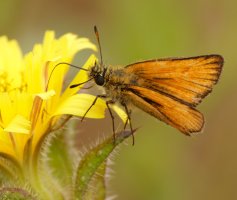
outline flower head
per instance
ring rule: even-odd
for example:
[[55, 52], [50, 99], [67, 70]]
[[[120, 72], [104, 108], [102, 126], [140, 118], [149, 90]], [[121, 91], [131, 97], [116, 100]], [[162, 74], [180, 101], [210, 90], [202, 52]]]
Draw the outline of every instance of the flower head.
[[[78, 94], [79, 87], [73, 89], [67, 88], [63, 91], [63, 83], [69, 67], [65, 65], [55, 68], [58, 63], [65, 62], [70, 63], [77, 52], [86, 49], [96, 50], [96, 48], [87, 38], [79, 38], [73, 34], [66, 34], [57, 39], [53, 31], [49, 31], [45, 33], [43, 44], [36, 44], [31, 52], [23, 56], [18, 43], [14, 40], [8, 40], [6, 36], [0, 37], [0, 131], [0, 155], [6, 156], [21, 166], [31, 162], [36, 159], [41, 145], [44, 138], [54, 130], [61, 116], [66, 114], [69, 115], [83, 116], [86, 110], [94, 99], [93, 95], [83, 94]], [[104, 115], [105, 103], [100, 99], [95, 106], [90, 111], [87, 116], [91, 118], [102, 118]], [[87, 79], [87, 75], [85, 71], [80, 71], [75, 77], [71, 84], [78, 82], [82, 82]], [[87, 68], [94, 63], [96, 58], [92, 55], [82, 68]]]

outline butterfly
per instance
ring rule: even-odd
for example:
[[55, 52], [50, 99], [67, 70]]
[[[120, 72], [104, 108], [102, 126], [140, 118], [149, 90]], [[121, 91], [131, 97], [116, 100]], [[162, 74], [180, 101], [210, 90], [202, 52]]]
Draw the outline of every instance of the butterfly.
[[[224, 61], [222, 56], [216, 54], [182, 58], [169, 58], [148, 60], [131, 64], [124, 67], [116, 67], [104, 65], [101, 52], [101, 47], [97, 27], [94, 28], [99, 46], [101, 59], [88, 69], [88, 81], [94, 81], [97, 85], [104, 88], [106, 94], [98, 95], [92, 104], [88, 109], [82, 119], [82, 121], [99, 97], [106, 99], [106, 104], [112, 118], [114, 136], [115, 134], [114, 118], [110, 106], [112, 104], [118, 102], [124, 107], [127, 115], [127, 121], [125, 127], [129, 121], [131, 131], [133, 131], [131, 120], [131, 106], [135, 106], [152, 116], [177, 129], [186, 135], [196, 132], [200, 132], [204, 124], [204, 118], [202, 113], [195, 108], [211, 91], [213, 87], [217, 82], [221, 73]], [[71, 85], [71, 88], [76, 87], [82, 83]]]

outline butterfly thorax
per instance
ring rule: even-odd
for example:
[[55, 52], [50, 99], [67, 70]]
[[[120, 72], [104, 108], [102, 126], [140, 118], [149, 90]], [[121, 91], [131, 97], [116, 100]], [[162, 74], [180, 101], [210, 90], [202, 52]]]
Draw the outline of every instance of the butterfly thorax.
[[123, 91], [128, 90], [130, 85], [138, 85], [138, 81], [139, 82], [143, 80], [139, 80], [137, 76], [133, 74], [129, 74], [122, 68], [124, 67], [105, 66], [107, 67], [97, 64], [91, 68], [89, 76], [94, 79], [95, 83], [100, 86], [102, 86], [105, 90], [106, 95], [115, 102], [118, 101], [121, 103], [126, 103], [126, 98], [123, 94]]

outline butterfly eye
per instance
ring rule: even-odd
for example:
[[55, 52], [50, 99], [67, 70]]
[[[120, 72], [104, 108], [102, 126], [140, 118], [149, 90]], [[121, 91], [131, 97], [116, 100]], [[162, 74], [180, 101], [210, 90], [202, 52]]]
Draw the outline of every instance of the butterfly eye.
[[99, 74], [95, 76], [94, 79], [96, 84], [100, 86], [103, 86], [105, 81], [104, 76], [103, 76], [100, 74]]

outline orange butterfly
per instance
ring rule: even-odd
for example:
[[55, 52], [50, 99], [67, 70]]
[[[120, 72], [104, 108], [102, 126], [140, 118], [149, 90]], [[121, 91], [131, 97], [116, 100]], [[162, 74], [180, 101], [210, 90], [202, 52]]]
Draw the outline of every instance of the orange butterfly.
[[[187, 135], [193, 132], [197, 132], [201, 131], [204, 124], [204, 116], [195, 107], [201, 102], [204, 97], [212, 91], [213, 85], [217, 83], [221, 72], [224, 60], [222, 56], [218, 55], [207, 55], [185, 58], [176, 58], [158, 59], [145, 61], [131, 64], [125, 67], [114, 68], [114, 67], [105, 66], [102, 61], [102, 57], [98, 31], [95, 26], [95, 31], [99, 45], [101, 58], [101, 63], [95, 63], [88, 71], [89, 80], [94, 80], [97, 85], [102, 86], [105, 90], [105, 95], [98, 95], [91, 106], [89, 107], [82, 120], [93, 105], [95, 104], [98, 97], [102, 97], [107, 98], [107, 106], [113, 120], [113, 116], [109, 104], [117, 102], [120, 102], [124, 107], [128, 117], [127, 121], [131, 121], [131, 110], [129, 110], [130, 105], [134, 105], [151, 115], [164, 122], [176, 128], [183, 133]], [[115, 135], [114, 120], [113, 122], [113, 131]], [[77, 84], [75, 85], [71, 85], [72, 88], [81, 84]], [[131, 131], [133, 131], [131, 123], [130, 124]]]

